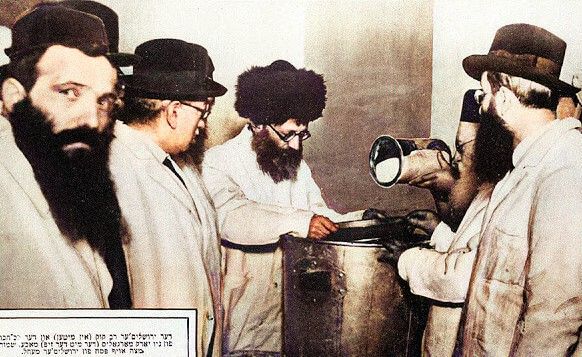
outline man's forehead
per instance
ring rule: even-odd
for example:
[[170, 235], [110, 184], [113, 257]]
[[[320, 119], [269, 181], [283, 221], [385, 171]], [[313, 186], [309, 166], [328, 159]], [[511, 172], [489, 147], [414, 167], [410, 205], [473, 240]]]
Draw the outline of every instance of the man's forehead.
[[116, 80], [116, 71], [109, 62], [107, 58], [103, 56], [93, 57], [87, 55], [78, 49], [66, 47], [61, 45], [56, 45], [48, 48], [39, 61], [37, 65], [38, 77], [44, 76], [48, 77], [50, 82], [55, 83], [63, 83], [72, 82], [91, 87], [95, 90], [110, 91]]
[[294, 118], [290, 118], [284, 123], [280, 125], [280, 128], [288, 130], [300, 131], [306, 129], [307, 125], [299, 123], [299, 120]]

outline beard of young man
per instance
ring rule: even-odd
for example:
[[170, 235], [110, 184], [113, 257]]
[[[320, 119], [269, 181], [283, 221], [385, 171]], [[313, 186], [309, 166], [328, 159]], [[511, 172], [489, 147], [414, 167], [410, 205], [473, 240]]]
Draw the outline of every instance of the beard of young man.
[[257, 162], [262, 171], [270, 176], [275, 183], [287, 180], [295, 181], [302, 158], [302, 146], [297, 150], [290, 148], [281, 148], [275, 140], [270, 137], [268, 130], [264, 129], [253, 134], [252, 143], [252, 147], [257, 156]]
[[[102, 134], [93, 129], [78, 128], [54, 134], [50, 123], [42, 112], [31, 104], [29, 97], [16, 104], [10, 118], [16, 143], [31, 165], [36, 179], [60, 230], [73, 241], [84, 239], [103, 256], [112, 244], [119, 244], [122, 234], [121, 213], [108, 167], [109, 145], [112, 139], [113, 122]], [[68, 155], [63, 150], [64, 144], [82, 142], [90, 146], [91, 150], [79, 150]]]
[[475, 144], [475, 157], [474, 166], [476, 175], [480, 183], [490, 183], [495, 184], [501, 180], [507, 173], [513, 169], [512, 157], [514, 152], [513, 145], [514, 135], [504, 124], [503, 120], [498, 114], [494, 105], [494, 100], [492, 100], [487, 111], [482, 111], [481, 116], [481, 123], [477, 133]]

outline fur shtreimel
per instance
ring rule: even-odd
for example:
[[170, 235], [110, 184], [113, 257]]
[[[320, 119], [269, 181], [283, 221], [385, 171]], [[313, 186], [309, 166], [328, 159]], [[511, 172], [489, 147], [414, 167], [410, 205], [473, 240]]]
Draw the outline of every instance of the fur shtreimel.
[[266, 67], [253, 67], [240, 75], [237, 82], [235, 108], [241, 117], [250, 119], [255, 125], [270, 124], [279, 125], [292, 118], [304, 124], [317, 119], [322, 116], [322, 112], [325, 107], [326, 97], [326, 88], [323, 76], [310, 70], [302, 69], [297, 69], [287, 62], [279, 60]]

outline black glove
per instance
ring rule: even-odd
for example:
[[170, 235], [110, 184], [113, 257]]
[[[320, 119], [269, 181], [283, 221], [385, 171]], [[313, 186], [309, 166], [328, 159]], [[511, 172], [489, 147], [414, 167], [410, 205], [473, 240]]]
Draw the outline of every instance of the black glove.
[[381, 210], [373, 208], [368, 208], [363, 212], [362, 219], [363, 220], [379, 219], [380, 220], [388, 218], [388, 215], [386, 211]]
[[441, 221], [437, 213], [431, 210], [414, 210], [408, 214], [405, 218], [410, 226], [414, 229], [420, 230], [421, 233], [430, 237], [433, 233], [436, 227]]
[[415, 235], [411, 239], [407, 241], [396, 239], [384, 239], [380, 241], [383, 246], [386, 250], [380, 257], [380, 261], [386, 262], [396, 267], [398, 260], [403, 252], [411, 248], [417, 247], [426, 248], [430, 248], [429, 240], [423, 240]]

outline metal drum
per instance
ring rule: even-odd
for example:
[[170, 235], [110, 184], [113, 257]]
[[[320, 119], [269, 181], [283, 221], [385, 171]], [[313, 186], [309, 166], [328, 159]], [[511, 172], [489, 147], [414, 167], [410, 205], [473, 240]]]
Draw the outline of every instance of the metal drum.
[[421, 320], [416, 313], [407, 288], [400, 285], [395, 268], [383, 260], [384, 250], [375, 238], [356, 242], [334, 241], [315, 241], [285, 235], [283, 239], [284, 337], [284, 355], [292, 356], [414, 356], [419, 354], [420, 338], [422, 331]]

